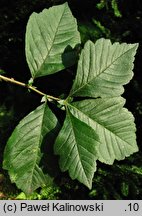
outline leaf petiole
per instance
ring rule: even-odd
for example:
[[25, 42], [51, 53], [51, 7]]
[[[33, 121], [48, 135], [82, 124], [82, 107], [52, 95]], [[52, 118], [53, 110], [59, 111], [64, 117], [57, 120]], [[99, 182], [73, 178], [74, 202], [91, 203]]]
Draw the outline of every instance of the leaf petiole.
[[33, 91], [43, 96], [45, 96], [49, 99], [56, 100], [56, 101], [60, 101], [60, 98], [55, 97], [50, 95], [48, 95], [42, 92], [37, 89], [35, 88], [37, 87], [34, 87], [28, 84], [26, 84], [22, 82], [18, 81], [13, 78], [9, 78], [2, 75], [0, 75], [0, 80], [4, 80], [4, 81], [13, 83], [14, 84], [19, 85], [23, 87], [28, 88], [28, 89]]

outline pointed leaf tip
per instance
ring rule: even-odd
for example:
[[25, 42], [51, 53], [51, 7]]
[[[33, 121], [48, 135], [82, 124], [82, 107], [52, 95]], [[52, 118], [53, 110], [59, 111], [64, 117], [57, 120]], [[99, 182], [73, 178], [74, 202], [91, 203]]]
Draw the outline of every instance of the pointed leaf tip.
[[87, 124], [95, 130], [99, 137], [98, 160], [107, 164], [113, 164], [114, 160], [122, 160], [125, 158], [138, 151], [138, 147], [136, 143], [136, 129], [133, 115], [125, 108], [123, 108], [125, 101], [122, 97], [116, 97], [114, 98], [109, 98], [101, 99], [103, 98], [83, 100], [78, 102], [71, 103], [70, 110], [72, 114]]
[[80, 35], [77, 29], [77, 24], [76, 20], [73, 16], [67, 3], [61, 5], [52, 7], [48, 9], [44, 9], [41, 13], [38, 14], [34, 12], [30, 17], [27, 25], [26, 32], [26, 58], [33, 78], [44, 76], [55, 73], [63, 69], [72, 65], [76, 62], [77, 52], [73, 50], [76, 45], [80, 43]]
[[52, 179], [48, 177], [50, 176], [45, 175], [42, 170], [39, 166], [40, 161], [42, 156], [40, 148], [45, 136], [55, 128], [57, 124], [57, 120], [55, 116], [48, 107], [46, 103], [44, 103], [33, 111], [20, 121], [20, 122], [13, 132], [7, 143], [5, 148], [4, 155], [3, 168], [9, 171], [9, 174], [12, 182], [16, 183], [17, 187], [23, 191], [28, 194], [33, 192], [37, 188], [47, 184]]
[[80, 59], [79, 59], [77, 72], [75, 80], [72, 88], [70, 92], [70, 96], [93, 97], [93, 98], [98, 97], [112, 97], [120, 96], [124, 91], [123, 85], [127, 84], [131, 80], [133, 76], [133, 67], [134, 67], [133, 63], [135, 54], [139, 44], [128, 44], [124, 43], [120, 44], [117, 42], [113, 44], [111, 42], [109, 39], [102, 39], [97, 40], [95, 44], [90, 41], [86, 42], [85, 46], [81, 53]]
[[81, 121], [74, 116], [68, 111], [64, 124], [56, 140], [55, 145], [55, 153], [59, 155], [60, 155], [60, 167], [62, 171], [69, 171], [69, 174], [72, 179], [78, 179], [78, 180], [89, 188], [91, 188], [92, 184], [92, 180], [94, 173], [96, 169], [97, 149], [98, 147], [98, 137], [95, 131], [89, 126], [85, 123]]

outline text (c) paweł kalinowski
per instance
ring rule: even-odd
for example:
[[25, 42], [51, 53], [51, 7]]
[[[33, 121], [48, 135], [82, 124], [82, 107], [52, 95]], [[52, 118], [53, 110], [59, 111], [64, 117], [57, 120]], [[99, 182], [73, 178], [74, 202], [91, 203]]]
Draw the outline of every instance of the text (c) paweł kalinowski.
[[61, 211], [80, 211], [84, 212], [87, 211], [85, 212], [92, 211], [99, 212], [104, 210], [104, 208], [103, 203], [86, 204], [70, 204], [69, 202], [67, 203], [62, 204], [59, 202], [52, 202], [54, 203], [40, 204], [33, 204], [33, 205], [25, 203], [21, 203], [20, 206], [20, 211], [40, 211], [38, 212], [43, 211], [55, 211], [53, 212], [58, 211], [58, 212]]

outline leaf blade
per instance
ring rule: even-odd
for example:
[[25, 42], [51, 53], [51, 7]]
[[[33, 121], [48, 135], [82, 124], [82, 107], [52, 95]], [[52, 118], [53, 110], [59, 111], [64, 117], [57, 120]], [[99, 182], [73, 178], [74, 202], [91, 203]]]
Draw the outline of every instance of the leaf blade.
[[44, 103], [33, 111], [20, 121], [20, 122], [13, 132], [7, 143], [5, 148], [4, 155], [3, 168], [8, 170], [11, 178], [12, 182], [16, 183], [17, 187], [21, 189], [26, 193], [30, 193], [39, 187], [47, 183], [48, 179], [50, 182], [50, 177], [45, 175], [39, 165], [42, 155], [40, 149], [43, 141], [47, 133], [48, 133], [55, 128], [57, 123], [57, 119], [48, 107], [46, 103]]
[[76, 52], [72, 50], [76, 45], [80, 43], [80, 36], [77, 27], [76, 19], [73, 16], [69, 8], [67, 3], [58, 6], [54, 6], [48, 9], [44, 9], [41, 13], [37, 14], [38, 13], [33, 13], [30, 17], [29, 21], [27, 25], [26, 34], [26, 58], [33, 78], [35, 78], [55, 73], [65, 68], [70, 66], [75, 63], [77, 57]]
[[84, 100], [79, 102], [75, 102], [71, 104], [70, 109], [71, 113], [93, 128], [95, 130], [99, 137], [100, 142], [98, 152], [98, 160], [107, 164], [113, 164], [114, 160], [121, 160], [125, 158], [138, 151], [138, 148], [136, 142], [136, 133], [135, 135], [136, 130], [134, 122], [134, 117], [127, 109], [123, 108], [124, 103], [124, 99], [120, 97], [110, 98], [100, 99], [102, 98]]
[[94, 130], [83, 122], [82, 122], [78, 119], [75, 117], [68, 111], [64, 124], [56, 140], [54, 148], [56, 154], [60, 155], [60, 162], [59, 160], [61, 170], [64, 171], [69, 171], [69, 174], [72, 179], [77, 179], [88, 187], [91, 188], [93, 175], [96, 169], [96, 157], [97, 151], [98, 137]]
[[78, 63], [78, 67], [76, 77], [74, 83], [70, 92], [70, 96], [93, 97], [112, 97], [120, 96], [124, 91], [123, 85], [127, 84], [131, 80], [133, 76], [133, 63], [137, 48], [139, 44], [128, 44], [124, 43], [120, 44], [118, 42], [111, 44], [110, 40], [101, 38], [95, 44], [89, 40], [85, 45], [83, 49]]

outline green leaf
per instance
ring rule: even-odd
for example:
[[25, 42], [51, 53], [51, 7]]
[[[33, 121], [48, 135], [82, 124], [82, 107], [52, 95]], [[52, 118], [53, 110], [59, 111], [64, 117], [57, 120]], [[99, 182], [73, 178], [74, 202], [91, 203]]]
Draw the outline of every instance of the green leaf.
[[0, 75], [2, 75], [6, 73], [4, 70], [0, 69]]
[[119, 9], [118, 8], [118, 4], [116, 0], [111, 0], [111, 5], [114, 11], [114, 15], [117, 17], [122, 17], [122, 15]]
[[68, 111], [67, 110], [66, 120], [65, 118], [64, 124], [56, 140], [55, 145], [55, 153], [59, 155], [60, 155], [60, 162], [59, 160], [60, 167], [62, 171], [67, 171], [68, 169], [71, 178], [73, 179], [77, 179], [82, 183], [88, 187], [91, 188], [93, 175], [96, 169], [97, 150], [98, 146], [98, 137], [95, 131], [89, 126], [75, 117]]
[[27, 25], [26, 34], [26, 56], [29, 67], [33, 78], [35, 78], [51, 74], [61, 70], [74, 64], [76, 60], [77, 54], [74, 50], [75, 46], [80, 43], [80, 35], [77, 29], [77, 23], [70, 10], [67, 3], [58, 6], [54, 6], [48, 9], [44, 9], [41, 13], [38, 14], [34, 12], [30, 17]]
[[123, 196], [127, 197], [129, 193], [129, 186], [128, 182], [122, 182], [121, 185], [121, 192]]
[[[12, 182], [16, 183], [17, 187], [21, 189], [24, 193], [32, 193], [35, 189], [48, 183], [50, 180], [49, 176], [45, 176], [39, 165], [42, 155], [40, 149], [45, 137], [49, 132], [53, 132], [57, 124], [57, 120], [55, 116], [48, 107], [46, 103], [44, 103], [35, 110], [28, 115], [23, 119], [20, 122], [14, 131], [9, 139], [7, 144], [5, 148], [3, 165], [4, 169], [8, 169]], [[47, 161], [48, 163], [48, 158]]]
[[95, 130], [99, 137], [99, 141], [100, 143], [98, 153], [98, 160], [107, 164], [113, 164], [115, 159], [120, 160], [125, 158], [138, 151], [138, 148], [136, 142], [136, 133], [135, 135], [136, 130], [134, 122], [134, 118], [132, 114], [125, 108], [123, 108], [125, 101], [122, 97], [117, 97], [115, 98], [107, 98], [103, 99], [101, 98], [95, 99], [91, 99], [75, 102], [69, 105], [70, 112], [75, 116], [90, 126]]
[[111, 45], [111, 41], [107, 39], [99, 39], [95, 44], [89, 40], [85, 45], [82, 51], [78, 65], [77, 74], [72, 88], [69, 96], [96, 97], [105, 97], [120, 96], [124, 91], [123, 85], [128, 83], [131, 79], [133, 75], [132, 71], [133, 67], [134, 55], [135, 55], [138, 44], [128, 44], [124, 43], [120, 44], [117, 42]]

